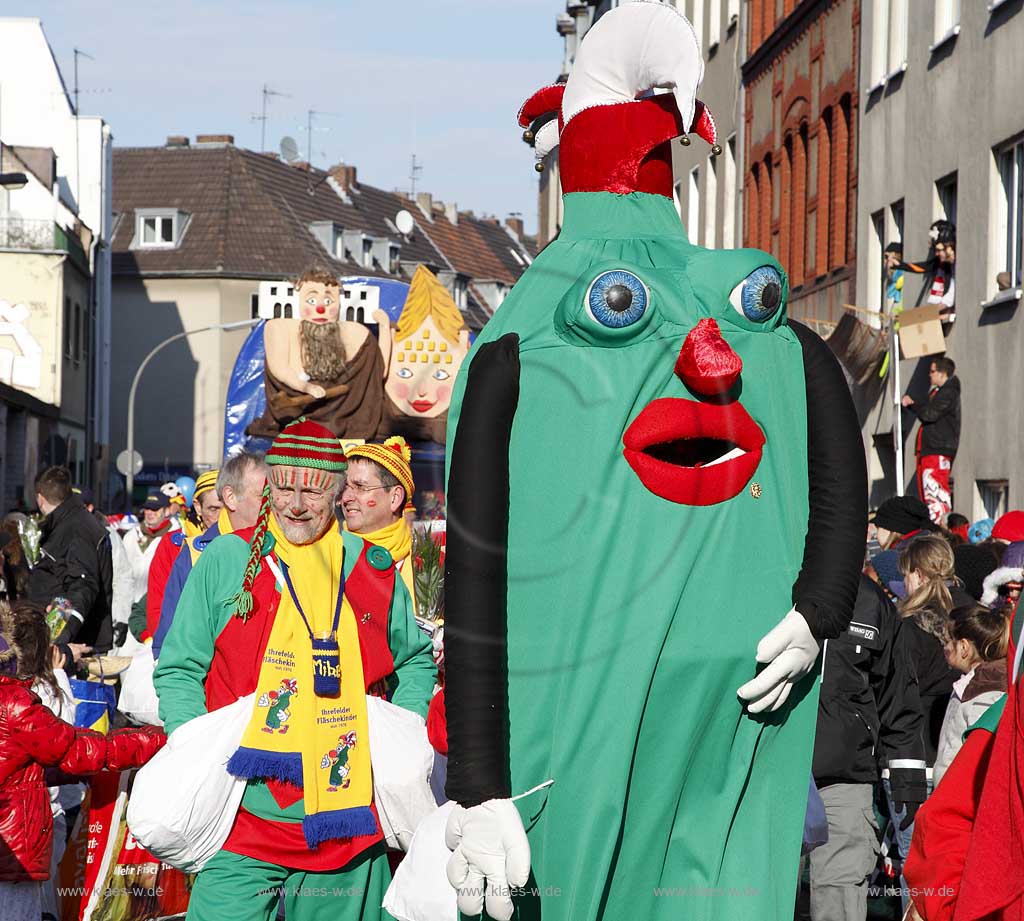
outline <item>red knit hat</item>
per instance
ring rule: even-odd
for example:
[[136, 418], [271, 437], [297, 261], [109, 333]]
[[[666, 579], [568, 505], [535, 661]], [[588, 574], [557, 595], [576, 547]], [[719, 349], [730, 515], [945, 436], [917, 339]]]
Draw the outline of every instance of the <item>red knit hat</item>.
[[339, 439], [326, 427], [301, 417], [285, 427], [275, 439], [265, 457], [267, 465], [281, 465], [311, 468], [334, 473], [344, 472], [346, 468], [346, 457]]
[[991, 538], [1011, 542], [1024, 540], [1024, 510], [1012, 510], [1000, 517], [992, 528]]

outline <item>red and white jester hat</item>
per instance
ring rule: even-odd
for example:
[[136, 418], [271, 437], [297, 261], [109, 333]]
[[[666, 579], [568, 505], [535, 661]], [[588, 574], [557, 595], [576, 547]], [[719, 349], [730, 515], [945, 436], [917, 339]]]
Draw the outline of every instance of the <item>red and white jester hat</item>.
[[563, 191], [651, 192], [672, 197], [670, 140], [695, 133], [712, 145], [712, 154], [720, 153], [714, 119], [708, 107], [695, 96], [704, 70], [699, 41], [691, 24], [679, 11], [656, 0], [634, 0], [606, 13], [589, 30], [579, 48], [568, 82], [544, 87], [532, 95], [519, 111], [519, 123], [525, 129], [524, 138], [533, 143], [540, 170], [544, 158], [557, 146], [572, 149], [573, 155], [563, 158], [561, 177]]

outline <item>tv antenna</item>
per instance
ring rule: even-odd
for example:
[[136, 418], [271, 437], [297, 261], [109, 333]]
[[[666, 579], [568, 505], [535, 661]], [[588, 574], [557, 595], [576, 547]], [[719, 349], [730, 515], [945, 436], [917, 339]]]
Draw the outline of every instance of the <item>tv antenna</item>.
[[289, 94], [274, 90], [264, 84], [262, 88], [261, 114], [258, 116], [251, 116], [252, 120], [257, 120], [261, 122], [261, 131], [260, 154], [265, 150], [265, 136], [267, 119], [268, 119], [267, 113], [268, 99], [271, 97], [276, 97], [291, 98]]
[[78, 63], [79, 57], [84, 57], [90, 60], [96, 60], [91, 55], [75, 47], [73, 51], [74, 61], [74, 84], [73, 88], [75, 124], [75, 186], [74, 195], [76, 207], [76, 212], [80, 210], [81, 193], [80, 189], [79, 116], [79, 92]]
[[410, 199], [415, 200], [416, 196], [416, 185], [419, 174], [423, 171], [423, 166], [417, 163], [417, 157], [414, 152], [411, 156], [411, 164], [409, 177], [410, 183]]
[[312, 144], [313, 124], [314, 118], [321, 116], [339, 117], [339, 113], [323, 111], [319, 111], [314, 109], [307, 110], [307, 123], [306, 127], [307, 137], [307, 163], [308, 167], [312, 167]]

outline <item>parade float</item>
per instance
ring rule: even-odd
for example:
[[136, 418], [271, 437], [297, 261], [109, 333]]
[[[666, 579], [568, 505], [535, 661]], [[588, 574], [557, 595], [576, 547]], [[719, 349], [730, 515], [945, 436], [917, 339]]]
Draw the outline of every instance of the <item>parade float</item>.
[[258, 297], [259, 322], [250, 332], [239, 353], [228, 385], [225, 425], [224, 456], [244, 450], [265, 450], [281, 426], [302, 415], [328, 426], [347, 445], [402, 435], [412, 446], [412, 466], [417, 487], [414, 503], [418, 520], [444, 519], [443, 470], [447, 417], [454, 381], [470, 347], [470, 331], [449, 292], [425, 266], [418, 266], [410, 282], [359, 275], [332, 280], [326, 273], [311, 271], [296, 281], [261, 282]]

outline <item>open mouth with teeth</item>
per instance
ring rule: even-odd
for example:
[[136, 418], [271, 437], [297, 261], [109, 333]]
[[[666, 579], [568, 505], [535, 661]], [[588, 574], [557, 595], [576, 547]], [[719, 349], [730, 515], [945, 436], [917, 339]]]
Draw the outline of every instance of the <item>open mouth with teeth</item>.
[[739, 402], [724, 405], [697, 403], [686, 399], [663, 398], [652, 401], [628, 427], [623, 437], [625, 458], [646, 488], [666, 500], [687, 505], [710, 505], [725, 501], [739, 494], [750, 480], [760, 462], [765, 439], [765, 435]]

